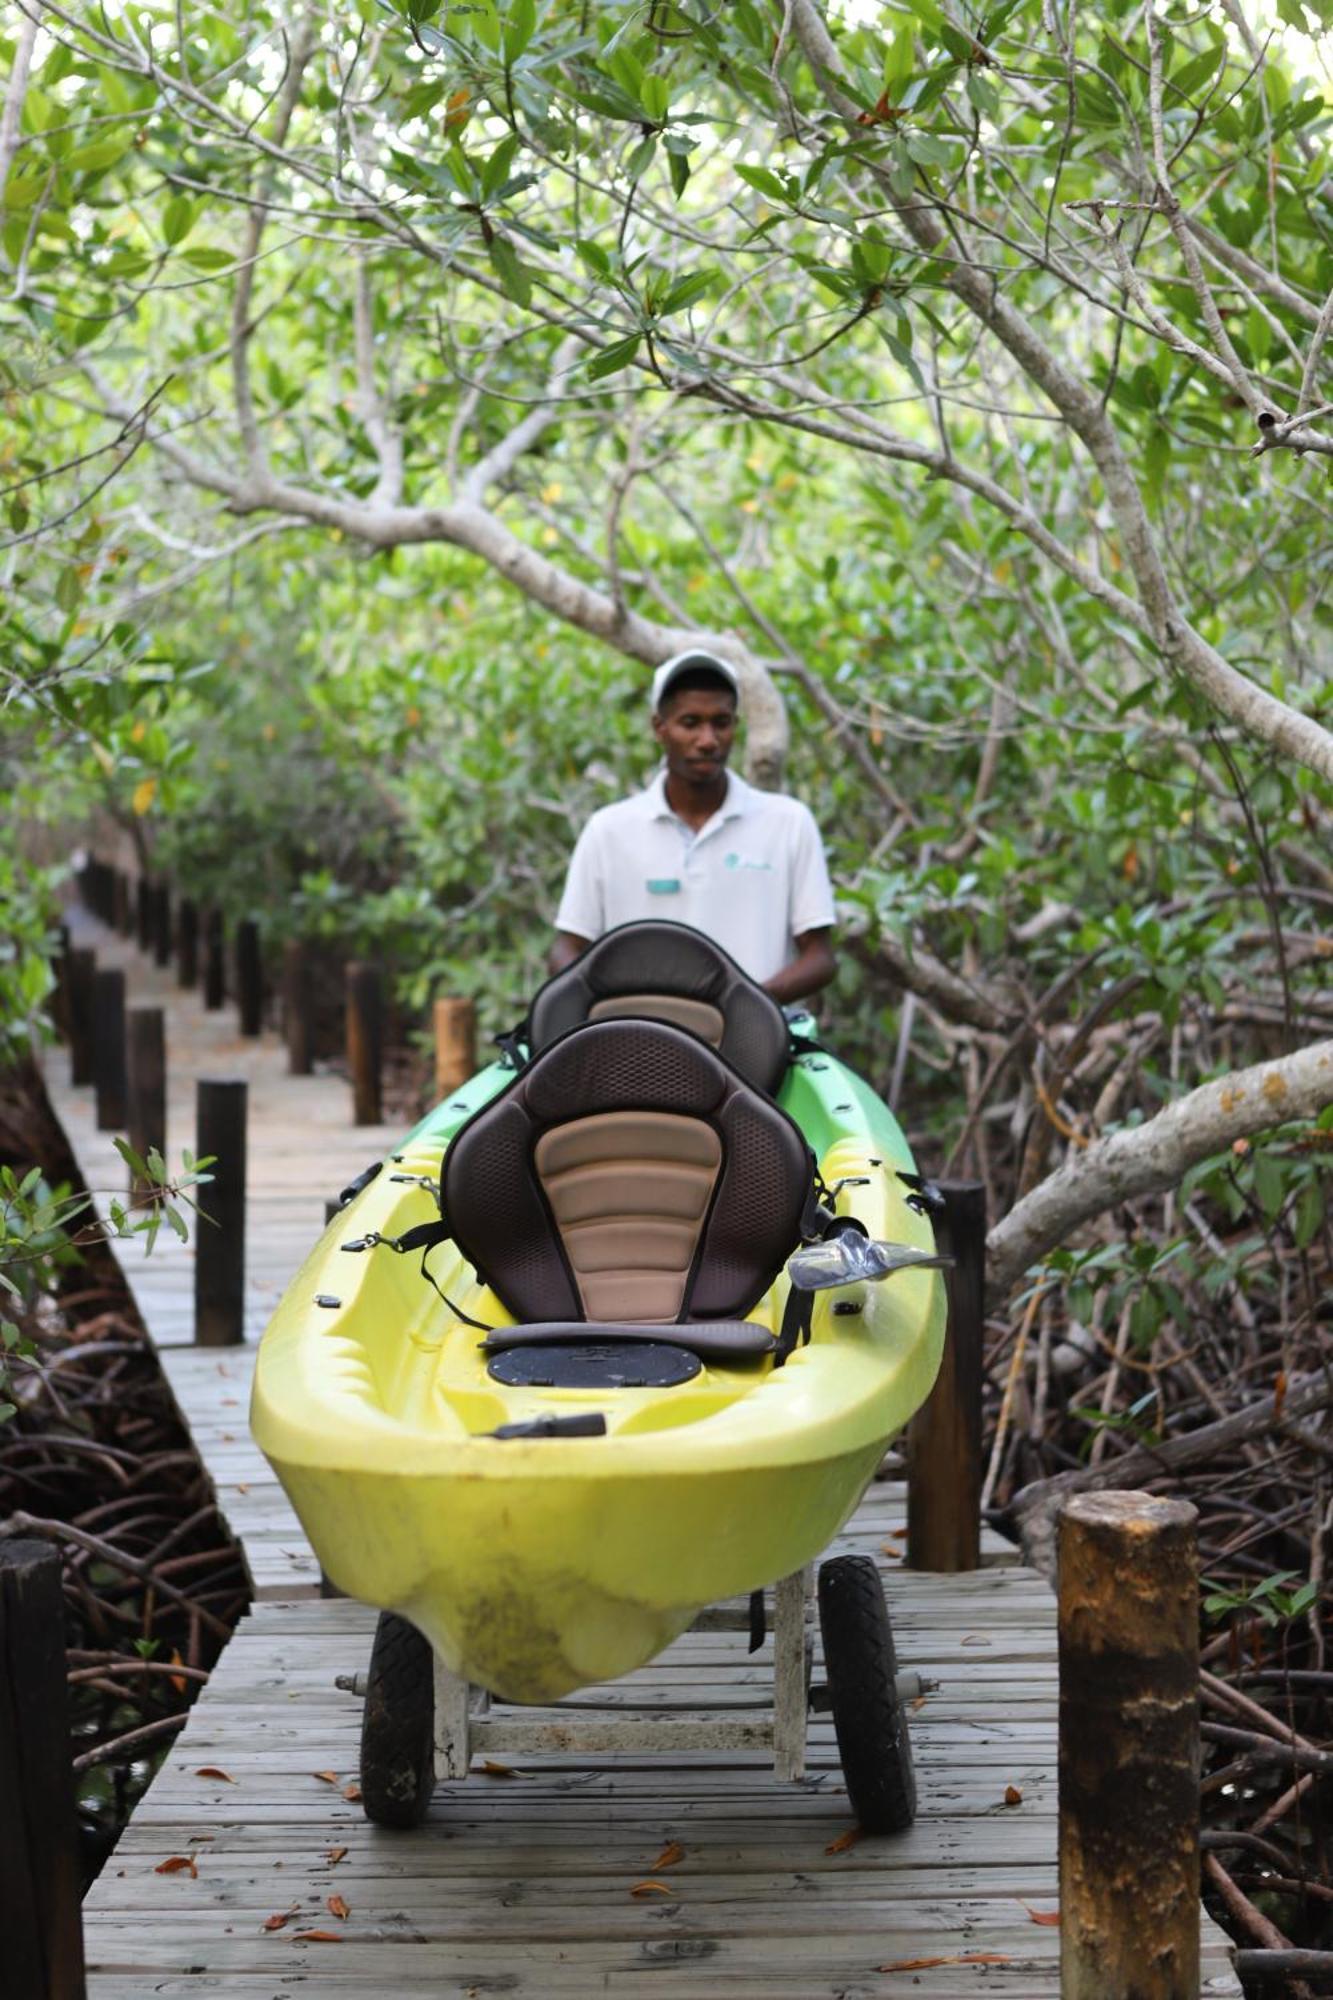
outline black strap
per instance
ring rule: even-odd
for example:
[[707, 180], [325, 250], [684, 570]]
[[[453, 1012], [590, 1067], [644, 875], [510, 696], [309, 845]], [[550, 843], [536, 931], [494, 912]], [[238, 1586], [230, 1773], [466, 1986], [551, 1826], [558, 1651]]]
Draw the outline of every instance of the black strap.
[[512, 1028], [494, 1037], [494, 1045], [500, 1049], [502, 1060], [516, 1071], [523, 1069], [529, 1058], [531, 1034], [530, 1019], [526, 1017]]
[[399, 1254], [407, 1254], [418, 1249], [422, 1252], [420, 1272], [456, 1318], [465, 1324], [489, 1334], [497, 1331], [494, 1327], [468, 1314], [446, 1295], [429, 1270], [427, 1260], [431, 1250], [452, 1239], [452, 1232], [446, 1220], [442, 1217], [412, 1227], [396, 1238], [384, 1237], [378, 1239]]
[[811, 1336], [813, 1309], [815, 1293], [802, 1290], [793, 1284], [789, 1288], [773, 1363], [775, 1369], [782, 1367], [799, 1342], [803, 1345], [808, 1343]]
[[765, 1594], [763, 1589], [757, 1589], [750, 1594], [749, 1605], [749, 1642], [748, 1651], [752, 1654], [760, 1649], [764, 1643], [767, 1631], [766, 1620]]

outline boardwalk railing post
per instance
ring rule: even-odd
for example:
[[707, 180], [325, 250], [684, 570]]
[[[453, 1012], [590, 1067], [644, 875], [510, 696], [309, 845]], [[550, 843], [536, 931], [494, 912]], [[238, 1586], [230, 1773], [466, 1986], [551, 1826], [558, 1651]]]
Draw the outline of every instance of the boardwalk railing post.
[[240, 1344], [244, 1337], [246, 1134], [247, 1085], [243, 1080], [200, 1080], [196, 1088], [196, 1157], [213, 1156], [215, 1163], [207, 1169], [213, 1178], [198, 1191], [201, 1214], [196, 1227], [195, 1294], [195, 1337], [197, 1344], [213, 1346]]
[[203, 997], [205, 1010], [216, 1011], [224, 1005], [226, 995], [224, 923], [221, 910], [210, 908], [205, 917]]
[[124, 870], [115, 869], [114, 927], [123, 937], [132, 935], [135, 923], [133, 892], [130, 878]]
[[283, 1025], [288, 1057], [288, 1070], [291, 1075], [310, 1075], [313, 1063], [313, 1023], [312, 1014], [313, 992], [309, 948], [303, 939], [290, 939], [284, 946], [283, 981]]
[[57, 930], [58, 945], [52, 961], [53, 985], [48, 1004], [51, 1020], [59, 1035], [68, 1043], [70, 1037], [69, 1018], [69, 956], [71, 947], [69, 926], [62, 923]]
[[178, 907], [176, 941], [177, 979], [182, 988], [191, 988], [196, 984], [198, 976], [198, 944], [199, 924], [197, 904], [191, 899], [182, 898]]
[[381, 1089], [383, 1022], [383, 993], [379, 968], [371, 964], [352, 962], [346, 966], [346, 1046], [353, 1091], [354, 1125], [371, 1125], [381, 1123]]
[[78, 1856], [68, 1718], [63, 1598], [60, 1555], [47, 1543], [18, 1539], [0, 1541], [0, 1936], [3, 1940], [4, 1990], [10, 2000], [83, 2000], [85, 1987]]
[[435, 1071], [437, 1095], [447, 1097], [466, 1083], [476, 1070], [476, 1029], [474, 1004], [469, 998], [436, 998], [434, 1005]]
[[908, 1459], [907, 1562], [912, 1568], [948, 1573], [976, 1569], [980, 1559], [980, 1512], [986, 1208], [984, 1185], [968, 1181], [943, 1187], [945, 1206], [935, 1225], [940, 1250], [955, 1260], [945, 1275], [948, 1318], [944, 1356], [936, 1386], [910, 1426]]
[[1061, 1513], [1059, 1531], [1059, 1850], [1062, 2000], [1197, 2000], [1200, 1978], [1200, 1895], [1197, 1563], [1194, 1508], [1186, 1502], [1135, 1492], [1076, 1495]]
[[258, 923], [248, 918], [238, 923], [235, 942], [237, 994], [240, 1033], [246, 1037], [258, 1037], [262, 1030], [263, 992], [262, 961]]
[[93, 1081], [93, 989], [96, 970], [95, 953], [90, 947], [75, 947], [69, 952], [67, 961], [68, 1033], [71, 1061], [71, 1081], [76, 1085], [85, 1085]]
[[[166, 1077], [164, 1011], [159, 1007], [140, 1007], [129, 1010], [126, 1023], [128, 1138], [131, 1149], [145, 1160], [153, 1146], [166, 1158]], [[131, 1176], [131, 1195], [142, 1200], [153, 1191], [153, 1183]]]
[[125, 973], [117, 968], [96, 970], [93, 982], [93, 1056], [96, 1099], [96, 1123], [99, 1130], [122, 1130], [126, 1122]]
[[170, 964], [172, 956], [172, 927], [171, 892], [167, 882], [158, 882], [153, 889], [153, 952], [155, 964], [164, 968]]
[[147, 876], [141, 875], [138, 880], [136, 891], [136, 939], [139, 949], [146, 954], [151, 950], [153, 933], [153, 898], [151, 882]]

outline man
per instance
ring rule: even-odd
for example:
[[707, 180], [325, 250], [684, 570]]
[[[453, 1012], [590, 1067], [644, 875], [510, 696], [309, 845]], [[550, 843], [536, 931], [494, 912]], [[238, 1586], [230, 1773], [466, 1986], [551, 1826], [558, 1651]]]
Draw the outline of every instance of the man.
[[626, 922], [658, 917], [688, 924], [716, 941], [782, 1004], [804, 999], [826, 985], [835, 971], [830, 935], [835, 913], [822, 841], [808, 808], [791, 797], [757, 790], [726, 769], [735, 734], [740, 684], [734, 669], [711, 653], [692, 649], [665, 662], [654, 674], [652, 724], [665, 764], [643, 792], [594, 812], [576, 843], [556, 921], [557, 935], [549, 960], [552, 972], [562, 969], [607, 930]]

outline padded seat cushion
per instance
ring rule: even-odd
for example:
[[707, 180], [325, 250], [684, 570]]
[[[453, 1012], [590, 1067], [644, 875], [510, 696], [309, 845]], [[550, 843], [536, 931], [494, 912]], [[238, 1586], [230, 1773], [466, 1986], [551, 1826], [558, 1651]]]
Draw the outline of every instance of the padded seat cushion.
[[631, 1323], [564, 1321], [539, 1322], [494, 1330], [480, 1345], [485, 1353], [498, 1353], [522, 1346], [610, 1341], [662, 1342], [677, 1345], [706, 1359], [735, 1360], [772, 1354], [777, 1345], [775, 1337], [761, 1326], [743, 1319], [674, 1323]]
[[610, 930], [537, 991], [530, 1010], [527, 1040], [534, 1056], [572, 1028], [585, 1022], [632, 1014], [668, 1020], [708, 1041], [753, 1088], [775, 1095], [788, 1064], [790, 1040], [786, 1019], [779, 1004], [741, 969], [721, 946], [688, 926], [661, 920], [642, 920]]

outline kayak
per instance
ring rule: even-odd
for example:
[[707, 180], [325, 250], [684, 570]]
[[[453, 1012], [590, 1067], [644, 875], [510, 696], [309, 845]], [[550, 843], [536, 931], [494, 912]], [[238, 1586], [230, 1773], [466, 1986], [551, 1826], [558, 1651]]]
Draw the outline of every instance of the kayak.
[[539, 1704], [641, 1667], [715, 1601], [759, 1590], [811, 1563], [850, 1516], [891, 1439], [929, 1394], [941, 1359], [946, 1305], [939, 1269], [912, 1263], [887, 1279], [797, 1294], [786, 1265], [803, 1238], [859, 1234], [929, 1257], [935, 1251], [927, 1202], [898, 1122], [867, 1084], [817, 1042], [808, 1016], [790, 1020], [712, 944], [680, 926], [655, 923], [612, 931], [546, 987], [504, 1053], [420, 1123], [341, 1208], [292, 1281], [258, 1349], [250, 1421], [329, 1578], [341, 1591], [411, 1621], [451, 1671], [504, 1700]]

